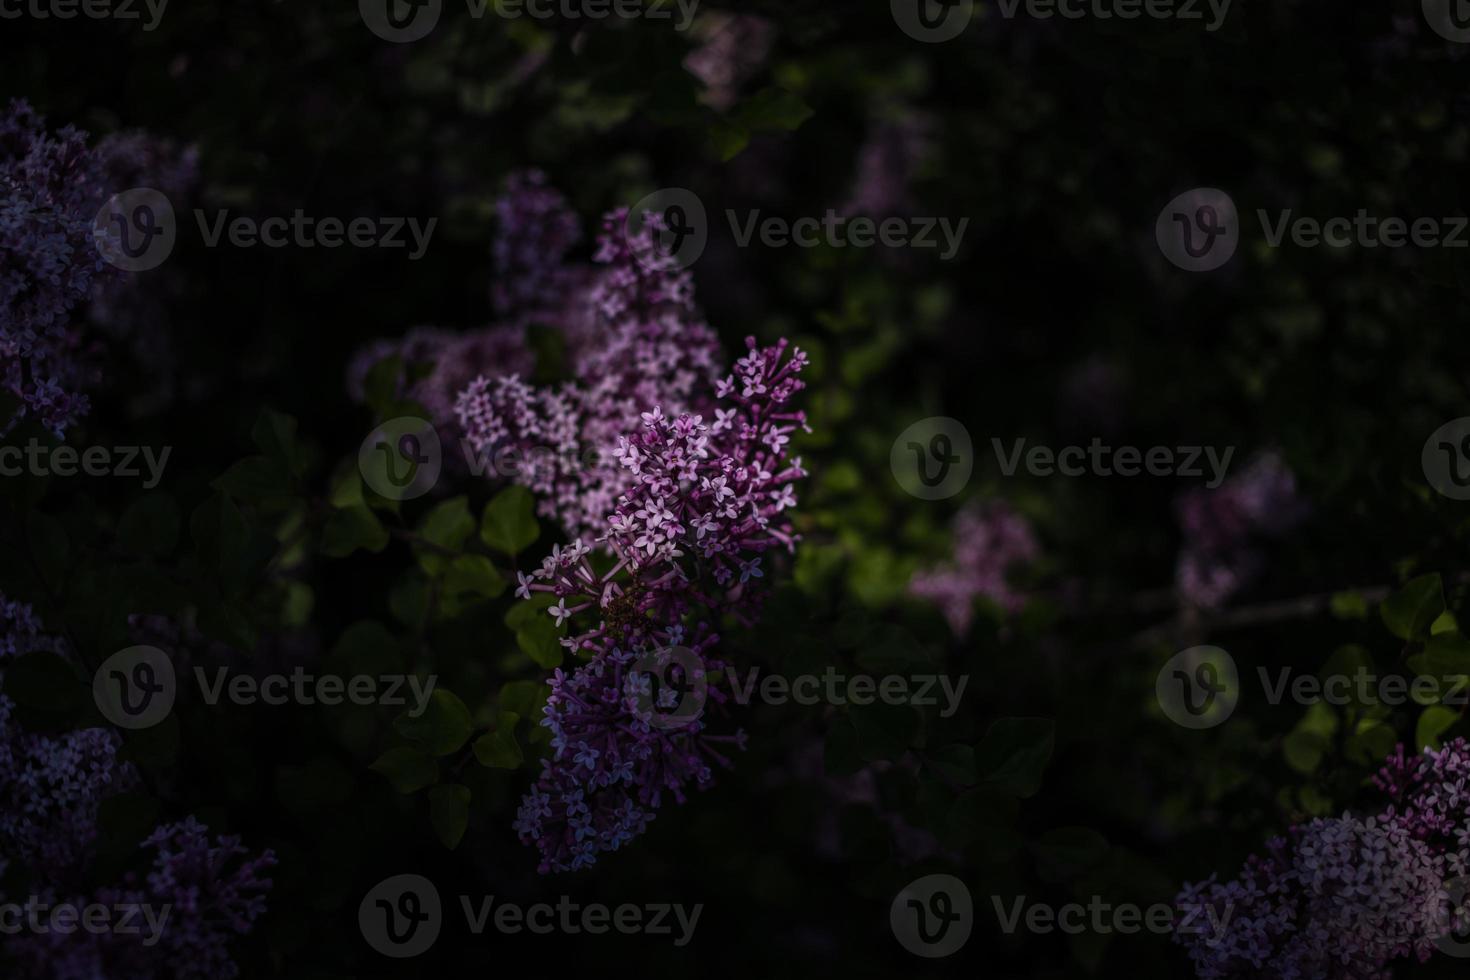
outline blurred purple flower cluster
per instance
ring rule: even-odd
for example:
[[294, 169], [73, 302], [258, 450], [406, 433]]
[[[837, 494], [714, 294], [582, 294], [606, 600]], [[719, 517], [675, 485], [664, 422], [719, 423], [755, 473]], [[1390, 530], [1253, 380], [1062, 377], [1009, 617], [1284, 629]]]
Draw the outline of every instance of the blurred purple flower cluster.
[[909, 594], [938, 606], [956, 635], [964, 637], [973, 623], [977, 599], [983, 597], [995, 603], [1006, 613], [1015, 613], [1024, 603], [1026, 597], [1009, 585], [1008, 576], [1017, 567], [1035, 560], [1040, 552], [1029, 523], [1002, 502], [996, 501], [987, 505], [973, 504], [961, 510], [952, 521], [953, 554], [949, 561], [917, 572], [910, 578]]
[[[97, 374], [94, 340], [82, 327], [89, 300], [93, 317], [116, 337], [152, 325], [157, 308], [130, 280], [106, 264], [93, 242], [93, 225], [100, 208], [113, 193], [145, 184], [176, 195], [194, 182], [197, 164], [194, 154], [140, 133], [115, 134], [89, 150], [85, 133], [68, 126], [52, 134], [28, 103], [16, 99], [0, 116], [0, 385], [21, 404], [0, 423], [0, 431], [24, 417], [33, 417], [59, 438], [91, 408], [86, 390]], [[159, 349], [158, 332], [145, 328], [137, 341], [146, 351]]]
[[[53, 876], [67, 876], [86, 860], [97, 835], [97, 811], [104, 798], [131, 788], [138, 779], [132, 767], [116, 758], [122, 743], [112, 730], [96, 727], [52, 736], [26, 732], [14, 717], [15, 703], [0, 692], [0, 853], [24, 863], [44, 867]], [[45, 634], [30, 605], [0, 598], [0, 678], [8, 665], [26, 654], [44, 652], [66, 657], [66, 644], [59, 638]]]
[[[35, 900], [52, 906], [64, 902], [80, 908], [91, 905], [145, 904], [168, 913], [160, 940], [145, 944], [142, 935], [116, 931], [35, 932], [13, 939], [8, 951], [25, 977], [134, 980], [234, 977], [238, 974], [227, 945], [233, 938], [246, 934], [263, 911], [269, 881], [261, 876], [276, 862], [270, 851], [251, 858], [237, 837], [214, 837], [193, 818], [158, 828], [139, 846], [154, 853], [153, 869], [142, 884], [129, 874], [121, 884], [83, 892], [99, 833], [99, 810], [105, 800], [140, 786], [137, 770], [117, 756], [123, 743], [112, 729], [93, 728], [53, 735], [26, 732], [15, 717], [16, 703], [0, 693], [0, 869], [13, 862], [29, 877]], [[0, 669], [29, 653], [47, 653], [75, 662], [64, 639], [46, 634], [30, 606], [0, 597]], [[229, 865], [236, 858], [246, 858], [230, 870]]]
[[241, 973], [229, 953], [230, 941], [249, 934], [266, 909], [265, 896], [273, 883], [265, 876], [276, 863], [271, 851], [252, 857], [235, 835], [210, 836], [207, 828], [191, 817], [177, 824], [160, 826], [142, 843], [142, 850], [153, 853], [151, 867], [142, 879], [129, 872], [120, 886], [100, 888], [89, 894], [70, 894], [49, 890], [36, 894], [37, 901], [51, 907], [64, 902], [79, 909], [100, 905], [115, 909], [129, 907], [143, 910], [137, 921], [138, 931], [108, 930], [27, 934], [14, 942], [13, 954], [25, 977], [50, 980], [157, 980], [233, 980]]
[[1470, 744], [1459, 738], [1408, 759], [1401, 744], [1374, 779], [1391, 801], [1382, 812], [1362, 819], [1352, 816], [1314, 819], [1269, 842], [1264, 856], [1251, 856], [1237, 879], [1220, 884], [1215, 877], [1183, 888], [1177, 905], [1212, 908], [1217, 927], [1174, 936], [1186, 948], [1200, 979], [1273, 978], [1280, 980], [1389, 980], [1393, 961], [1412, 957], [1423, 963], [1440, 942], [1466, 926], [1466, 910], [1456, 907], [1454, 880], [1464, 875], [1470, 851]]
[[1259, 546], [1264, 539], [1280, 536], [1302, 522], [1310, 509], [1298, 490], [1294, 476], [1278, 454], [1269, 451], [1254, 458], [1243, 472], [1226, 480], [1214, 490], [1194, 489], [1181, 496], [1175, 505], [1184, 540], [1176, 568], [1176, 589], [1182, 599], [1194, 607], [1216, 609], [1260, 574], [1265, 560]]
[[776, 40], [776, 26], [770, 21], [758, 15], [729, 13], [718, 11], [701, 18], [693, 32], [701, 44], [684, 59], [684, 68], [701, 81], [706, 87], [701, 99], [713, 108], [722, 111], [731, 108], [738, 99], [742, 86], [758, 72], [767, 60]]

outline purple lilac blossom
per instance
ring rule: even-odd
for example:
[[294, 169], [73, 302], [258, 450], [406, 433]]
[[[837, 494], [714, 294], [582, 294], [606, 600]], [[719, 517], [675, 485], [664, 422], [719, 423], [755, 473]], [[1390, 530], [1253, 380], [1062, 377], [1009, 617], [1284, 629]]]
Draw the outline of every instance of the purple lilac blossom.
[[1214, 490], [1199, 488], [1183, 494], [1176, 503], [1176, 513], [1185, 539], [1176, 566], [1176, 590], [1185, 601], [1198, 608], [1215, 609], [1258, 576], [1265, 563], [1259, 545], [1263, 539], [1282, 535], [1304, 520], [1310, 509], [1299, 493], [1294, 476], [1277, 452], [1265, 452], [1255, 457], [1243, 472], [1226, 480]]
[[953, 554], [949, 561], [914, 573], [907, 589], [911, 595], [937, 605], [956, 635], [965, 636], [974, 622], [976, 600], [982, 596], [994, 602], [1006, 613], [1015, 613], [1024, 603], [1025, 597], [1008, 583], [1008, 576], [1016, 567], [1035, 560], [1039, 554], [1039, 548], [1029, 523], [1002, 502], [996, 501], [986, 505], [973, 504], [959, 511], [952, 523]]
[[910, 215], [916, 207], [910, 188], [929, 146], [928, 134], [930, 125], [924, 116], [909, 111], [899, 119], [877, 122], [859, 151], [858, 160], [848, 199], [838, 210], [847, 215], [879, 218]]
[[1215, 877], [1183, 887], [1176, 906], [1206, 905], [1220, 924], [1197, 932], [1176, 932], [1175, 941], [1186, 948], [1200, 979], [1267, 978], [1274, 980], [1390, 980], [1394, 960], [1428, 960], [1438, 940], [1465, 924], [1465, 910], [1454, 908], [1448, 884], [1464, 873], [1470, 849], [1470, 743], [1457, 739], [1408, 759], [1401, 744], [1373, 780], [1391, 802], [1382, 812], [1366, 817], [1316, 818], [1269, 842], [1264, 856], [1250, 856], [1237, 879], [1220, 884]]
[[702, 43], [684, 59], [684, 67], [704, 84], [705, 90], [701, 97], [705, 103], [721, 112], [733, 106], [739, 97], [741, 87], [758, 72], [767, 59], [774, 44], [776, 31], [772, 22], [756, 15], [715, 12], [700, 19], [695, 29], [695, 35]]
[[15, 100], [0, 117], [0, 384], [21, 403], [12, 416], [0, 421], [0, 432], [24, 417], [32, 417], [59, 438], [90, 409], [86, 390], [97, 383], [99, 359], [96, 340], [82, 331], [81, 312], [85, 309], [113, 339], [139, 332], [134, 344], [143, 366], [159, 370], [158, 358], [167, 363], [157, 307], [135, 282], [105, 263], [93, 241], [93, 225], [99, 210], [112, 193], [147, 185], [177, 198], [197, 179], [197, 154], [138, 132], [113, 134], [89, 150], [86, 134], [70, 126], [50, 134], [43, 119], [25, 101]]
[[566, 256], [582, 236], [579, 221], [562, 194], [549, 185], [545, 174], [537, 169], [513, 174], [507, 179], [505, 192], [495, 202], [498, 225], [492, 249], [496, 275], [491, 297], [498, 316], [555, 309], [563, 302], [573, 272], [564, 265]]
[[497, 459], [512, 450], [518, 462], [514, 479], [534, 491], [541, 515], [558, 520], [572, 536], [596, 536], [603, 521], [635, 476], [618, 462], [615, 452], [633, 417], [646, 408], [657, 405], [672, 416], [687, 411], [707, 413], [721, 363], [717, 337], [694, 312], [692, 276], [656, 247], [660, 218], [650, 214], [638, 235], [624, 234], [625, 210], [607, 215], [595, 258], [603, 266], [584, 295], [589, 312], [565, 330], [573, 381], [554, 387], [531, 387], [518, 374], [479, 377], [460, 394], [456, 407], [469, 446], [483, 458]]
[[92, 223], [105, 197], [95, 157], [87, 148], [85, 134], [70, 126], [49, 134], [42, 118], [25, 102], [17, 100], [0, 117], [0, 384], [22, 403], [14, 417], [2, 421], [5, 428], [23, 416], [32, 416], [59, 437], [90, 408], [83, 390], [88, 380], [82, 355], [83, 340], [73, 313], [99, 282], [117, 277], [92, 244]]
[[[599, 574], [588, 560], [594, 548], [579, 538], [565, 550], [558, 546], [534, 574], [519, 574], [518, 597], [547, 592], [558, 600], [548, 611], [558, 624], [597, 614], [599, 624], [566, 637], [562, 645], [591, 659], [568, 676], [557, 670], [542, 724], [552, 730], [554, 751], [520, 809], [516, 825], [522, 840], [540, 850], [542, 872], [580, 869], [642, 832], [667, 793], [682, 803], [686, 784], [702, 788], [712, 783], [711, 761], [728, 766], [719, 743], [743, 746], [744, 734], [708, 735], [703, 711], [687, 723], [653, 726], [637, 695], [648, 692], [626, 674], [634, 659], [683, 646], [696, 658], [693, 681], [725, 666], [709, 654], [718, 639], [708, 624], [727, 618], [750, 624], [762, 603], [763, 556], [773, 548], [792, 550], [798, 538], [785, 511], [795, 505], [794, 483], [806, 475], [799, 458], [789, 458], [790, 433], [805, 426], [805, 415], [786, 406], [804, 384], [797, 378], [806, 356], [783, 341], [763, 350], [749, 337], [747, 354], [717, 386], [713, 423], [686, 413], [671, 419], [656, 405], [642, 414], [639, 430], [620, 439], [615, 457], [633, 482], [606, 518], [596, 544], [611, 554], [616, 564]], [[724, 693], [713, 686], [705, 697], [719, 705]]]
[[191, 816], [180, 823], [158, 827], [142, 844], [143, 851], [153, 851], [152, 866], [142, 879], [130, 872], [119, 886], [103, 887], [87, 895], [46, 892], [36, 896], [51, 905], [63, 900], [80, 908], [95, 904], [144, 906], [159, 925], [155, 933], [146, 920], [139, 919], [139, 934], [116, 931], [29, 934], [14, 941], [11, 951], [24, 980], [212, 980], [233, 980], [241, 973], [229, 950], [231, 941], [249, 934], [266, 909], [266, 894], [273, 884], [266, 875], [277, 862], [271, 850], [252, 857], [236, 835], [209, 836], [208, 829]]
[[[52, 735], [26, 733], [14, 717], [15, 702], [0, 693], [0, 850], [7, 856], [44, 869], [53, 877], [63, 878], [84, 863], [97, 836], [97, 811], [103, 799], [131, 788], [138, 780], [133, 768], [116, 757], [122, 743], [111, 729], [93, 728]], [[65, 641], [46, 634], [30, 606], [0, 597], [0, 677], [5, 664], [28, 653], [47, 652], [68, 657]]]

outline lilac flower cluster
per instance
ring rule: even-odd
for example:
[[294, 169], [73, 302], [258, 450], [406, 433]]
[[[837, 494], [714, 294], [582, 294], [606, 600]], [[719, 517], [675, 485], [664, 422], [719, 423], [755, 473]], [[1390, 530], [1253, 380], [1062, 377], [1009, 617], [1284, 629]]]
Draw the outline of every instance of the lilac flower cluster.
[[908, 111], [899, 119], [875, 123], [870, 134], [860, 149], [849, 198], [840, 209], [844, 214], [874, 217], [911, 215], [916, 208], [911, 186], [930, 145], [930, 123], [923, 115]]
[[724, 111], [732, 107], [739, 97], [741, 87], [759, 71], [769, 56], [776, 38], [775, 24], [758, 15], [715, 12], [702, 18], [696, 26], [695, 35], [702, 43], [684, 59], [684, 68], [706, 85], [701, 99], [713, 108]]
[[492, 251], [497, 276], [491, 291], [496, 314], [505, 316], [523, 312], [551, 310], [560, 306], [576, 274], [564, 264], [567, 254], [581, 238], [580, 222], [563, 195], [549, 185], [545, 174], [536, 169], [513, 174], [507, 181], [505, 193], [495, 202], [498, 225]]
[[142, 844], [143, 850], [153, 852], [151, 868], [140, 882], [137, 875], [129, 873], [120, 886], [100, 888], [87, 896], [46, 891], [37, 896], [51, 906], [63, 900], [79, 908], [91, 905], [147, 907], [162, 925], [158, 937], [115, 931], [30, 934], [16, 940], [11, 951], [24, 978], [38, 980], [91, 980], [102, 976], [112, 980], [233, 980], [241, 972], [229, 953], [230, 941], [249, 934], [266, 909], [266, 894], [273, 884], [266, 874], [277, 863], [271, 851], [252, 857], [236, 835], [209, 836], [208, 829], [190, 816], [180, 823], [158, 827]]
[[[90, 299], [92, 313], [117, 336], [153, 319], [142, 313], [153, 308], [130, 281], [105, 264], [93, 241], [93, 222], [110, 193], [144, 183], [175, 194], [192, 184], [198, 172], [196, 155], [140, 133], [117, 134], [88, 149], [86, 134], [70, 126], [50, 134], [43, 119], [25, 101], [15, 100], [0, 116], [0, 385], [21, 404], [11, 417], [0, 420], [0, 432], [29, 415], [59, 437], [90, 409], [86, 389], [95, 382], [94, 345], [84, 333], [78, 316]], [[140, 342], [149, 350], [159, 347], [157, 333], [148, 333]]]
[[[264, 895], [271, 883], [261, 875], [276, 862], [270, 851], [252, 858], [236, 837], [209, 838], [205, 827], [192, 818], [156, 829], [140, 846], [154, 854], [152, 871], [141, 884], [131, 875], [120, 884], [81, 894], [76, 886], [87, 877], [98, 830], [99, 809], [104, 800], [139, 785], [138, 772], [117, 757], [122, 743], [114, 731], [100, 727], [50, 736], [23, 731], [14, 716], [15, 702], [0, 693], [0, 854], [0, 868], [14, 860], [30, 874], [37, 899], [50, 904], [94, 905], [143, 904], [169, 912], [165, 930], [158, 944], [144, 944], [140, 935], [115, 932], [34, 933], [15, 938], [6, 949], [23, 978], [140, 980], [231, 977], [238, 975], [227, 945], [233, 938], [246, 934], [264, 911]], [[0, 597], [0, 677], [5, 664], [32, 652], [49, 652], [71, 660], [69, 648], [62, 639], [46, 634], [30, 606]], [[228, 866], [237, 858], [246, 858], [231, 871]]]
[[1259, 546], [1262, 539], [1285, 534], [1304, 519], [1310, 509], [1298, 491], [1295, 478], [1278, 453], [1268, 452], [1258, 455], [1241, 474], [1228, 479], [1215, 490], [1197, 489], [1186, 493], [1176, 502], [1176, 512], [1185, 539], [1176, 568], [1176, 591], [1191, 606], [1208, 609], [1217, 608], [1259, 574], [1265, 561]]
[[1223, 884], [1215, 878], [1184, 887], [1177, 900], [1180, 905], [1209, 905], [1223, 924], [1218, 932], [1176, 933], [1175, 941], [1185, 946], [1200, 980], [1231, 980], [1245, 977], [1284, 980], [1389, 980], [1393, 961], [1412, 957], [1423, 963], [1433, 953], [1436, 942], [1465, 925], [1465, 910], [1455, 909], [1446, 884], [1464, 873], [1470, 850], [1470, 743], [1457, 739], [1408, 760], [1401, 745], [1374, 779], [1392, 801], [1382, 812], [1362, 819], [1350, 815], [1315, 819], [1268, 843], [1265, 856], [1251, 856], [1237, 879]]
[[[542, 724], [552, 732], [553, 754], [519, 811], [516, 827], [523, 841], [540, 849], [542, 872], [579, 869], [643, 831], [667, 792], [682, 803], [686, 784], [702, 788], [712, 783], [711, 761], [728, 766], [719, 744], [744, 745], [744, 734], [708, 735], [703, 709], [707, 700], [722, 705], [726, 695], [707, 680], [725, 665], [709, 653], [718, 640], [709, 625], [726, 617], [749, 624], [761, 605], [762, 557], [773, 548], [793, 550], [797, 537], [786, 512], [795, 505], [794, 484], [806, 475], [799, 459], [789, 457], [790, 435], [805, 424], [805, 415], [787, 404], [804, 387], [798, 376], [807, 358], [784, 341], [763, 350], [751, 338], [747, 355], [717, 384], [713, 423], [689, 412], [669, 419], [657, 404], [642, 414], [639, 430], [620, 439], [615, 457], [633, 483], [606, 518], [596, 546], [611, 553], [614, 565], [599, 573], [589, 559], [594, 547], [580, 539], [554, 551], [532, 575], [520, 573], [517, 594], [524, 600], [541, 591], [557, 598], [548, 611], [558, 624], [596, 615], [600, 622], [562, 640], [567, 648], [590, 659], [569, 676], [557, 671]], [[654, 705], [644, 656], [703, 691], [696, 715], [654, 719], [654, 709], [671, 707], [672, 690], [662, 689]]]
[[1008, 583], [1008, 576], [1017, 567], [1035, 560], [1039, 554], [1039, 547], [1028, 522], [1000, 500], [986, 505], [971, 505], [961, 510], [952, 521], [953, 556], [948, 562], [916, 572], [911, 578], [908, 589], [911, 595], [937, 605], [957, 636], [966, 636], [974, 620], [976, 600], [982, 596], [996, 603], [1004, 612], [1015, 613], [1024, 603], [1025, 597]]
[[554, 387], [532, 387], [515, 374], [479, 377], [460, 394], [456, 409], [470, 447], [484, 458], [496, 459], [513, 450], [520, 463], [513, 477], [536, 493], [541, 514], [556, 519], [574, 536], [596, 536], [605, 518], [635, 474], [622, 466], [613, 453], [631, 418], [653, 405], [672, 413], [707, 412], [721, 360], [714, 332], [694, 314], [692, 277], [656, 246], [661, 219], [651, 214], [638, 234], [625, 234], [626, 211], [618, 210], [606, 216], [595, 257], [602, 266], [578, 301], [580, 314], [562, 320], [573, 380]]
[[[138, 777], [132, 767], [116, 758], [121, 742], [111, 729], [91, 728], [52, 736], [25, 732], [13, 717], [15, 703], [0, 693], [0, 852], [27, 864], [46, 867], [53, 876], [66, 876], [84, 862], [97, 835], [98, 808], [105, 798], [135, 786]], [[64, 641], [46, 634], [30, 606], [0, 597], [0, 678], [6, 663], [31, 652], [47, 652], [67, 656]]]
[[0, 118], [0, 271], [0, 384], [23, 403], [16, 416], [32, 415], [58, 436], [89, 408], [79, 350], [84, 341], [72, 318], [74, 310], [90, 296], [95, 283], [112, 275], [91, 241], [93, 219], [104, 197], [96, 160], [87, 147], [85, 134], [71, 127], [49, 134], [42, 119], [26, 102], [16, 100]]

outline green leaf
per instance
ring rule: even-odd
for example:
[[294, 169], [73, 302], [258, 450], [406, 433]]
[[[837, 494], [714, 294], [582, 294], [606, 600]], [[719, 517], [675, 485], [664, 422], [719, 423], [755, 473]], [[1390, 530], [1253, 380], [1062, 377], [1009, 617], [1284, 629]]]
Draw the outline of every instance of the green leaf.
[[1299, 729], [1291, 732], [1282, 740], [1283, 753], [1288, 764], [1292, 769], [1305, 775], [1311, 775], [1319, 767], [1329, 747], [1329, 741], [1317, 733]]
[[1426, 747], [1437, 749], [1441, 748], [1440, 736], [1455, 724], [1460, 717], [1458, 712], [1442, 705], [1434, 705], [1425, 709], [1418, 719], [1415, 732], [1416, 747], [1421, 751]]
[[365, 504], [361, 472], [357, 465], [349, 461], [344, 461], [333, 478], [329, 492], [329, 502], [333, 507], [342, 508]]
[[1006, 794], [1024, 799], [1034, 795], [1040, 788], [1042, 776], [1054, 749], [1055, 727], [1053, 720], [1037, 718], [1001, 718], [993, 724], [977, 748], [977, 766], [982, 779]]
[[434, 784], [438, 779], [438, 766], [434, 759], [417, 749], [408, 747], [398, 747], [387, 750], [372, 763], [369, 768], [385, 776], [400, 794], [409, 794]]
[[519, 648], [542, 668], [549, 669], [559, 666], [562, 662], [564, 650], [560, 643], [560, 634], [549, 618], [544, 615], [527, 623], [516, 631], [516, 638]]
[[239, 459], [223, 474], [211, 482], [211, 487], [239, 500], [257, 502], [281, 498], [290, 495], [290, 475], [280, 461], [260, 454]]
[[132, 555], [161, 557], [171, 553], [178, 543], [181, 527], [181, 515], [174, 499], [166, 493], [154, 491], [140, 496], [127, 508], [119, 522], [117, 534], [119, 548]]
[[241, 512], [229, 495], [217, 491], [196, 509], [190, 517], [191, 534], [203, 565], [218, 571], [221, 581], [229, 593], [237, 593], [243, 590], [257, 572], [262, 569], [275, 552], [276, 543], [272, 537], [254, 527]]
[[1380, 614], [1385, 625], [1396, 636], [1405, 640], [1424, 639], [1430, 626], [1446, 609], [1441, 577], [1437, 572], [1415, 578], [1385, 600], [1380, 607]]
[[453, 753], [463, 746], [473, 732], [473, 723], [469, 710], [457, 696], [444, 688], [433, 690], [420, 714], [416, 717], [409, 713], [402, 714], [394, 722], [394, 729], [409, 740], [417, 743], [432, 756], [443, 756]]
[[740, 154], [748, 145], [750, 137], [749, 130], [743, 125], [735, 121], [722, 118], [712, 124], [709, 133], [709, 140], [712, 151], [722, 162], [727, 162]]
[[1470, 675], [1470, 640], [1457, 632], [1445, 632], [1430, 636], [1421, 652], [1408, 658], [1407, 664], [1418, 674], [1430, 676], [1441, 679], [1457, 675]]
[[498, 717], [496, 730], [481, 736], [474, 744], [473, 750], [478, 762], [489, 768], [516, 769], [522, 764], [523, 754], [514, 734], [514, 729], [521, 716], [514, 712], [502, 711]]
[[[469, 511], [466, 497], [458, 496], [436, 505], [424, 518], [418, 528], [419, 535], [437, 548], [453, 552], [460, 551], [475, 529], [475, 522]], [[416, 547], [419, 563], [430, 575], [436, 575], [443, 570], [450, 559], [435, 549]]]
[[432, 825], [441, 842], [451, 850], [456, 849], [467, 830], [471, 792], [467, 787], [456, 784], [442, 784], [433, 787], [429, 792], [430, 813]]
[[445, 576], [444, 585], [446, 592], [452, 595], [470, 593], [487, 598], [496, 598], [503, 594], [507, 586], [507, 582], [488, 557], [481, 555], [464, 555], [452, 561]]
[[513, 486], [500, 491], [486, 506], [483, 513], [480, 531], [481, 540], [491, 548], [510, 555], [515, 555], [535, 542], [540, 534], [540, 528], [534, 514], [534, 501], [529, 491], [522, 486]]
[[1330, 600], [1330, 606], [1333, 616], [1339, 619], [1365, 619], [1368, 614], [1368, 605], [1364, 596], [1360, 593], [1352, 591], [1345, 591], [1334, 594]]
[[509, 681], [501, 687], [498, 700], [499, 709], [503, 713], [514, 713], [521, 718], [540, 717], [550, 689], [543, 681]]
[[390, 536], [375, 514], [367, 506], [357, 505], [332, 512], [324, 527], [321, 548], [322, 553], [330, 557], [344, 557], [359, 549], [374, 553], [382, 551], [388, 542]]
[[753, 131], [766, 131], [783, 132], [794, 131], [813, 115], [813, 110], [800, 96], [788, 90], [777, 87], [769, 87], [757, 93], [739, 108], [739, 118], [746, 127]]
[[512, 631], [517, 631], [533, 622], [547, 619], [546, 610], [557, 602], [556, 597], [547, 592], [535, 592], [530, 599], [518, 602], [511, 606], [504, 616], [505, 625]]
[[282, 465], [287, 473], [299, 477], [305, 470], [305, 455], [297, 441], [297, 422], [294, 418], [270, 409], [264, 409], [252, 428], [251, 438], [266, 456]]

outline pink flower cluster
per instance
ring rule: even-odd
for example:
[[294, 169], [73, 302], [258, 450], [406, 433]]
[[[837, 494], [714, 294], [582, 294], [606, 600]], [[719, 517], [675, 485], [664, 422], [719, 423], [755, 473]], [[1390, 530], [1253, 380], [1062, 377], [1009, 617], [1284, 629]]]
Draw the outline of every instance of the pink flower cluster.
[[562, 319], [573, 380], [554, 386], [534, 387], [515, 373], [479, 376], [460, 395], [455, 408], [470, 448], [485, 460], [516, 459], [508, 475], [537, 494], [541, 515], [557, 519], [572, 536], [594, 536], [634, 474], [620, 463], [615, 451], [637, 413], [656, 405], [672, 414], [688, 411], [707, 413], [720, 367], [719, 343], [712, 330], [694, 312], [692, 277], [658, 249], [656, 238], [662, 224], [652, 215], [638, 234], [625, 234], [626, 211], [614, 211], [606, 217], [595, 258], [603, 265], [577, 303], [579, 314]]
[[1298, 491], [1295, 478], [1278, 453], [1268, 452], [1258, 455], [1243, 472], [1226, 480], [1214, 490], [1195, 489], [1181, 496], [1175, 507], [1185, 540], [1176, 567], [1176, 590], [1188, 604], [1202, 608], [1216, 608], [1259, 575], [1265, 560], [1259, 544], [1265, 539], [1280, 536], [1299, 524], [1310, 510]]
[[953, 556], [949, 561], [914, 574], [907, 589], [912, 596], [937, 604], [957, 636], [965, 636], [973, 623], [977, 599], [984, 597], [996, 603], [1007, 613], [1018, 612], [1025, 598], [1009, 584], [1007, 577], [1015, 568], [1037, 559], [1039, 548], [1028, 522], [1001, 501], [986, 505], [970, 505], [957, 514], [952, 524]]
[[[723, 741], [743, 746], [743, 735], [708, 735], [703, 710], [705, 699], [723, 703], [723, 693], [708, 688], [707, 676], [725, 666], [709, 655], [718, 638], [709, 626], [727, 617], [749, 624], [759, 608], [766, 552], [793, 549], [797, 539], [787, 511], [795, 505], [795, 482], [806, 476], [799, 459], [789, 455], [791, 433], [805, 425], [805, 416], [787, 404], [804, 387], [798, 376], [807, 358], [784, 341], [763, 349], [748, 338], [749, 352], [717, 386], [713, 422], [687, 412], [670, 419], [658, 405], [641, 414], [641, 426], [620, 440], [615, 458], [633, 483], [605, 518], [595, 545], [611, 553], [613, 566], [600, 573], [590, 560], [594, 548], [580, 538], [564, 549], [558, 546], [534, 574], [519, 574], [518, 596], [549, 592], [557, 601], [548, 611], [559, 625], [597, 618], [597, 623], [563, 639], [565, 647], [591, 660], [568, 675], [556, 672], [543, 723], [552, 731], [554, 753], [520, 809], [516, 826], [523, 841], [540, 849], [542, 872], [588, 867], [601, 851], [614, 850], [645, 828], [667, 791], [682, 803], [686, 783], [702, 788], [712, 781], [711, 761], [728, 764], [716, 746]], [[699, 709], [691, 717], [657, 718], [655, 709], [672, 708], [670, 688], [651, 700], [649, 669], [699, 687]]]
[[1470, 842], [1470, 743], [1457, 739], [1417, 757], [1407, 759], [1401, 745], [1374, 779], [1391, 801], [1384, 811], [1361, 819], [1350, 815], [1313, 820], [1268, 843], [1265, 857], [1251, 856], [1237, 879], [1221, 884], [1214, 878], [1183, 888], [1178, 905], [1205, 905], [1214, 910], [1219, 929], [1174, 936], [1186, 948], [1200, 979], [1273, 978], [1280, 980], [1390, 980], [1392, 961], [1413, 957], [1422, 963], [1466, 924], [1466, 910], [1455, 905], [1465, 897], [1452, 883], [1465, 874]]

